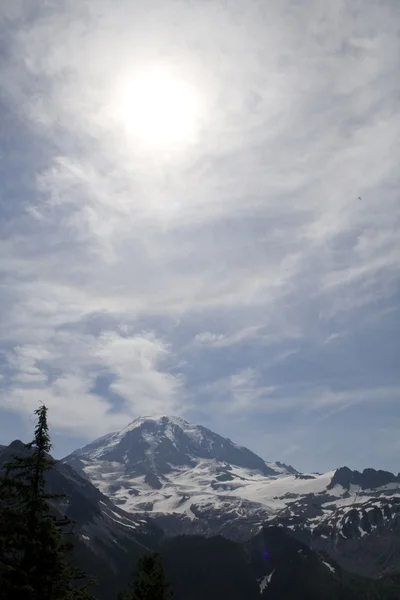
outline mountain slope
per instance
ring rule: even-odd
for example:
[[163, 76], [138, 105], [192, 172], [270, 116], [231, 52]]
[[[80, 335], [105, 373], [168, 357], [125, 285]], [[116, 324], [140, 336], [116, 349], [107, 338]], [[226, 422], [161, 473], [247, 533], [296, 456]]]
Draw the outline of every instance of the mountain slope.
[[148, 514], [168, 534], [222, 535], [234, 540], [245, 540], [258, 532], [264, 523], [283, 525], [295, 536], [318, 550], [326, 551], [345, 567], [361, 574], [378, 576], [400, 567], [400, 537], [398, 530], [400, 491], [400, 478], [390, 473], [368, 469], [361, 473], [344, 467], [324, 474], [301, 474], [291, 467], [277, 463], [267, 463], [249, 450], [241, 447], [203, 427], [190, 424], [179, 418], [148, 418], [137, 419], [120, 432], [109, 434], [72, 453], [64, 462], [77, 469], [121, 508], [140, 517]]
[[179, 537], [164, 541], [162, 549], [167, 573], [174, 585], [176, 596], [188, 600], [200, 600], [204, 598], [229, 598], [234, 600], [267, 598], [271, 600], [301, 599], [316, 600], [365, 598], [371, 582], [353, 577], [346, 573], [325, 557], [313, 551], [287, 534], [283, 528], [269, 527], [261, 530], [257, 536], [245, 543], [233, 543], [221, 537], [207, 539], [199, 537]]
[[[65, 498], [52, 502], [52, 514], [58, 518], [66, 515], [73, 523], [62, 531], [66, 535], [71, 534], [74, 540], [76, 561], [91, 575], [103, 574], [104, 578], [103, 587], [107, 589], [107, 581], [112, 582], [117, 573], [121, 574], [121, 567], [124, 563], [126, 554], [130, 556], [132, 561], [144, 551], [158, 546], [163, 536], [162, 531], [153, 523], [128, 513], [113, 504], [111, 500], [100, 492], [88, 479], [81, 476], [68, 465], [56, 462], [55, 466], [46, 474], [46, 487], [48, 492], [66, 494]], [[21, 441], [16, 440], [8, 446], [0, 447], [0, 473], [5, 463], [12, 461], [15, 455], [22, 456], [29, 452]], [[111, 585], [110, 593], [115, 593], [115, 589]], [[125, 575], [129, 574], [129, 568]]]

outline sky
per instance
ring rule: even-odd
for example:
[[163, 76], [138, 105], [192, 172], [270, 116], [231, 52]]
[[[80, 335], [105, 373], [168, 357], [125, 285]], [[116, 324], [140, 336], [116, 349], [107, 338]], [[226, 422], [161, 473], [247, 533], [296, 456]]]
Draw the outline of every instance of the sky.
[[281, 460], [305, 471], [323, 471], [344, 465], [400, 471], [400, 147], [400, 3], [396, 0], [224, 0], [16, 0], [0, 5], [0, 443], [31, 439], [34, 409], [43, 401], [48, 407], [54, 453], [58, 458], [100, 435], [123, 427], [138, 415], [177, 415], [208, 427], [270, 460]]

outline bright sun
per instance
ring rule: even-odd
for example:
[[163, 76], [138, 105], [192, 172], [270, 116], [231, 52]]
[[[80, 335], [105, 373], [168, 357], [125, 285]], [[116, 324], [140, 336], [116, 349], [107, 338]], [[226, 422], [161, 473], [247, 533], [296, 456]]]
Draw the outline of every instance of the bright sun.
[[117, 117], [128, 135], [134, 137], [140, 144], [150, 148], [169, 149], [176, 146], [189, 143], [193, 138], [197, 130], [199, 108], [197, 95], [194, 88], [178, 76], [171, 70], [162, 66], [154, 66], [141, 69], [123, 78], [117, 89], [116, 108]]

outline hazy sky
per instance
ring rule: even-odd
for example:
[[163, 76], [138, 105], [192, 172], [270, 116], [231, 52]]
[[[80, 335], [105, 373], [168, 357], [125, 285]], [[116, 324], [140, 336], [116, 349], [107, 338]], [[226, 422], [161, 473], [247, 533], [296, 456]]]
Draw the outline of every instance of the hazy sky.
[[[146, 414], [175, 414], [206, 426], [249, 447], [268, 460], [282, 460], [304, 470], [324, 470], [342, 465], [400, 470], [400, 109], [400, 2], [396, 0], [185, 0], [15, 0], [1, 2], [0, 12], [0, 444], [31, 436], [32, 412], [40, 400], [48, 405], [56, 456], [64, 455], [85, 441], [126, 425], [133, 417]], [[168, 75], [166, 84], [142, 84], [157, 68]]]

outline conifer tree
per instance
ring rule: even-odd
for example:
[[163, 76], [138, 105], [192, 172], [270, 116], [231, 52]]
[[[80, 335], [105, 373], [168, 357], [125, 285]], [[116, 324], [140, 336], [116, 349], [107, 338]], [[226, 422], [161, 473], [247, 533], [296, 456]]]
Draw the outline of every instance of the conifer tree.
[[56, 463], [49, 455], [51, 444], [47, 421], [47, 409], [43, 404], [35, 412], [37, 419], [33, 442], [25, 445], [22, 454], [14, 457], [12, 462], [5, 465], [5, 473], [0, 479], [0, 599], [5, 600], [81, 600], [90, 598], [85, 586], [81, 588], [77, 586], [78, 581], [84, 579], [83, 573], [69, 565], [68, 556], [72, 545], [64, 543], [51, 512], [50, 501], [60, 498], [63, 494], [50, 494], [45, 491], [45, 475]]
[[118, 600], [172, 600], [172, 594], [170, 590], [170, 586], [166, 579], [161, 557], [158, 553], [148, 553], [141, 557], [138, 562], [137, 566], [135, 570], [131, 586], [127, 591], [120, 594]]

